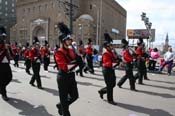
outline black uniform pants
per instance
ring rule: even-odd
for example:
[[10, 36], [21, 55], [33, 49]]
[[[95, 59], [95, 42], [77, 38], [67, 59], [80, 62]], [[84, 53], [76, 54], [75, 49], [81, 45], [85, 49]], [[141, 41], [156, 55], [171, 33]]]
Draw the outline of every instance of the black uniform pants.
[[93, 62], [93, 56], [92, 55], [88, 55], [86, 56], [87, 62], [87, 66], [85, 70], [89, 70], [89, 72], [94, 73]]
[[12, 79], [12, 72], [9, 64], [7, 63], [0, 63], [0, 92], [2, 95], [3, 96], [7, 96], [6, 87], [10, 82]]
[[59, 72], [57, 76], [57, 80], [59, 91], [60, 101], [59, 106], [61, 103], [61, 105], [63, 116], [71, 116], [69, 110], [69, 105], [70, 105], [77, 100], [79, 95], [78, 94], [77, 81], [76, 83], [75, 77], [75, 73], [72, 73], [74, 72], [67, 74], [69, 73], [61, 73]]
[[79, 72], [81, 77], [82, 75], [83, 77], [83, 69], [85, 65], [85, 63], [79, 63], [79, 69], [76, 70], [77, 75]]
[[144, 79], [148, 79], [147, 74], [147, 68], [144, 60], [143, 68], [143, 72], [144, 74], [143, 75]]
[[116, 78], [115, 74], [114, 69], [105, 67], [104, 66], [102, 70], [104, 78], [106, 86], [106, 87], [101, 89], [99, 92], [102, 94], [106, 94], [107, 92], [107, 98], [108, 102], [114, 101], [113, 100], [113, 88], [115, 87], [116, 83]]
[[42, 87], [41, 83], [40, 74], [39, 75], [40, 71], [40, 63], [35, 63], [37, 62], [32, 61], [32, 65], [33, 75], [31, 79], [30, 84], [34, 84], [34, 83], [36, 79], [37, 85], [38, 87]]
[[138, 79], [138, 83], [141, 84], [143, 84], [143, 78], [145, 70], [145, 63], [144, 65], [145, 62], [141, 59], [139, 60], [137, 60], [137, 66], [138, 72], [135, 74], [135, 78]]
[[48, 67], [50, 63], [50, 58], [46, 56], [43, 58], [44, 66], [44, 70], [47, 71], [48, 69]]
[[26, 71], [26, 72], [30, 72], [29, 71], [31, 67], [31, 60], [27, 58], [25, 59]]
[[19, 62], [19, 55], [15, 55], [14, 60], [15, 63], [14, 64], [15, 67], [19, 67], [18, 60]]
[[148, 69], [151, 70], [153, 70], [154, 72], [156, 65], [156, 61], [153, 60], [149, 60], [149, 65]]
[[135, 77], [133, 75], [133, 64], [131, 63], [126, 63], [125, 70], [125, 76], [122, 77], [118, 83], [119, 86], [122, 86], [127, 79], [129, 79], [130, 87], [131, 90], [135, 90]]

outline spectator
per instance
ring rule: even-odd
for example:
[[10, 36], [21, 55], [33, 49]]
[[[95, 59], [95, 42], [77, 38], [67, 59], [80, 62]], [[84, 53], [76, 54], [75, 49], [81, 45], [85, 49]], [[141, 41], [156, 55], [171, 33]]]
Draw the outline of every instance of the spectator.
[[168, 52], [165, 53], [164, 58], [165, 61], [160, 69], [160, 72], [163, 70], [164, 66], [168, 65], [168, 75], [171, 75], [171, 73], [173, 62], [175, 56], [173, 52], [172, 53], [172, 49], [170, 46], [168, 49]]

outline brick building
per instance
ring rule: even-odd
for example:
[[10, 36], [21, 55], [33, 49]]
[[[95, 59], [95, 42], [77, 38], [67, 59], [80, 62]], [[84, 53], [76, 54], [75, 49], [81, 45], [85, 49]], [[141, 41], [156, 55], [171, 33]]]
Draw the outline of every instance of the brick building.
[[[70, 21], [69, 14], [70, 14], [69, 9], [69, 0], [17, 0], [17, 8], [16, 6], [17, 23], [11, 30], [11, 35], [12, 41], [17, 41], [23, 44], [27, 41], [31, 43], [34, 36], [38, 36], [38, 37], [42, 44], [47, 39], [52, 47], [59, 43], [58, 39], [59, 32], [57, 26], [58, 22], [65, 22], [68, 26]], [[101, 45], [104, 39], [103, 34], [107, 31], [111, 35], [113, 39], [120, 39], [125, 38], [126, 32], [126, 10], [119, 5], [115, 0], [73, 0], [73, 33], [76, 41], [82, 40], [86, 44], [88, 38], [92, 38], [94, 44]]]

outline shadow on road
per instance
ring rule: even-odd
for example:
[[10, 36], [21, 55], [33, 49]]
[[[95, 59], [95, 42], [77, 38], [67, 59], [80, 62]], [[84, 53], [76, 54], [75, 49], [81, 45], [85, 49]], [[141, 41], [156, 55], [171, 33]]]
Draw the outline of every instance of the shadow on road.
[[22, 83], [17, 79], [13, 79], [12, 82], [18, 83]]
[[44, 87], [43, 91], [45, 91], [54, 95], [55, 96], [59, 96], [59, 91], [54, 89], [48, 88], [46, 88]]
[[170, 87], [160, 86], [156, 85], [144, 84], [144, 86], [146, 86], [158, 88], [171, 90], [175, 90], [175, 87]]
[[157, 80], [153, 80], [151, 79], [150, 81], [162, 83], [171, 84], [175, 84], [175, 82], [169, 82]]
[[[141, 93], [142, 93], [150, 95], [157, 96], [165, 98], [175, 98], [175, 96], [171, 95], [172, 94], [162, 93], [151, 92], [149, 91], [139, 90], [136, 92]], [[129, 90], [131, 89], [126, 88], [122, 88], [122, 89]]]
[[54, 116], [50, 114], [49, 114], [45, 108], [45, 107], [41, 105], [37, 107], [36, 107], [33, 105], [25, 101], [19, 99], [13, 98], [12, 97], [8, 103], [15, 108], [20, 110], [19, 115], [28, 116]]
[[139, 90], [138, 92], [151, 95], [156, 96], [162, 97], [165, 98], [175, 98], [175, 96], [171, 95], [172, 94], [162, 93], [151, 92], [149, 91]]
[[21, 69], [27, 69], [24, 67], [17, 67]]
[[40, 75], [40, 77], [48, 79], [50, 79], [52, 78], [45, 75]]
[[57, 74], [57, 72], [53, 71], [47, 71], [50, 73]]
[[95, 75], [103, 77], [103, 76], [104, 75], [95, 73], [92, 75]]
[[81, 82], [77, 81], [77, 84], [87, 86], [91, 86], [98, 87], [102, 88], [104, 86], [97, 85], [87, 82]]
[[85, 76], [81, 78], [93, 79], [92, 80], [104, 81], [105, 80], [100, 77], [98, 78], [93, 77]]
[[150, 116], [174, 116], [168, 112], [161, 109], [153, 109], [147, 108], [140, 106], [131, 105], [122, 103], [118, 103], [118, 105], [116, 106], [121, 107], [125, 109], [126, 109], [140, 113], [148, 114]]

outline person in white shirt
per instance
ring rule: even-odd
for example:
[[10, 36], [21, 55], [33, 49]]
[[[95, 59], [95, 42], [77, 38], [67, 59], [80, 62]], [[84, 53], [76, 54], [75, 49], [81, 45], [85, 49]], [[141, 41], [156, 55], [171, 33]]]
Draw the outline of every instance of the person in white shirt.
[[175, 55], [172, 51], [172, 49], [171, 47], [168, 48], [168, 52], [166, 52], [164, 56], [165, 61], [160, 69], [160, 73], [167, 64], [168, 66], [168, 75], [171, 75], [171, 72], [174, 59]]

